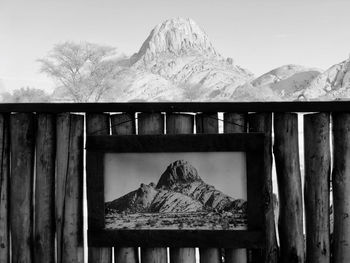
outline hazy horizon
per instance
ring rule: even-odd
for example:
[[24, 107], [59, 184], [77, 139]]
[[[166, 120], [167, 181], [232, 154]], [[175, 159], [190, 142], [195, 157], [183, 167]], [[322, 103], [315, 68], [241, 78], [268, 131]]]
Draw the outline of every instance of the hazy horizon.
[[36, 60], [45, 56], [56, 43], [67, 41], [87, 41], [116, 47], [119, 52], [130, 55], [138, 51], [144, 41], [155, 26], [167, 19], [178, 17], [188, 17], [193, 19], [208, 35], [216, 50], [225, 57], [232, 57], [237, 64], [251, 71], [258, 76], [280, 66], [287, 64], [299, 64], [304, 66], [325, 69], [348, 58], [350, 50], [350, 36], [347, 32], [350, 19], [347, 13], [350, 7], [350, 2], [342, 0], [328, 1], [324, 0], [294, 1], [279, 1], [275, 0], [263, 1], [223, 1], [219, 2], [207, 1], [162, 1], [158, 0], [144, 1], [119, 1], [105, 0], [101, 1], [85, 0], [67, 1], [69, 0], [54, 1], [35, 0], [31, 1], [5, 0], [0, 3], [0, 76], [10, 90], [28, 85], [32, 87], [52, 90], [54, 86], [52, 80], [39, 72], [39, 64]]

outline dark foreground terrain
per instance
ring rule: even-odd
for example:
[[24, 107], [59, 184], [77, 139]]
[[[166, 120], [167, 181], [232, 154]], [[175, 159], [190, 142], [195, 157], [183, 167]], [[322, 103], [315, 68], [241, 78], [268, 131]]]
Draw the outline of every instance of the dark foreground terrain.
[[176, 229], [193, 230], [197, 229], [206, 230], [228, 230], [247, 229], [247, 222], [245, 214], [240, 214], [228, 212], [221, 213], [211, 212], [196, 212], [174, 213], [137, 213], [131, 214], [110, 212], [110, 213], [106, 215], [106, 228], [109, 229]]

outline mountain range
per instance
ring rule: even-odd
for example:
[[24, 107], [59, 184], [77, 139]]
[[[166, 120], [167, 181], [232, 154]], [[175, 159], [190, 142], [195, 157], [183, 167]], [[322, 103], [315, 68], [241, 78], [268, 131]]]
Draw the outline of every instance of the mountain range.
[[141, 184], [139, 188], [125, 195], [105, 204], [105, 208], [107, 213], [125, 213], [129, 214], [142, 213], [155, 213], [198, 212], [215, 212], [238, 213], [245, 213], [247, 204], [245, 200], [241, 199], [235, 199], [225, 194], [218, 190], [213, 186], [206, 183], [201, 179], [195, 167], [186, 161], [182, 160], [177, 160], [169, 165], [160, 177], [157, 184], [152, 183], [148, 184]]
[[208, 36], [192, 19], [176, 18], [165, 21], [154, 28], [142, 45], [139, 51], [123, 62], [125, 66], [120, 72], [115, 83], [115, 88], [105, 96], [105, 100], [120, 101], [283, 101], [306, 100], [332, 100], [338, 98], [350, 98], [350, 58], [336, 65], [325, 71], [319, 69], [290, 64], [281, 66], [266, 73], [261, 76], [255, 77], [252, 72], [236, 64], [232, 58], [225, 58], [215, 49]]
[[[247, 69], [235, 63], [233, 58], [226, 58], [217, 51], [211, 42], [208, 35], [191, 18], [173, 18], [165, 21], [155, 26], [141, 46], [138, 52], [130, 56], [124, 56], [120, 58], [118, 73], [113, 82], [113, 88], [104, 94], [102, 101], [118, 102], [137, 101], [283, 101], [306, 100], [323, 100], [350, 99], [350, 58], [335, 65], [324, 71], [320, 69], [288, 64], [274, 69], [260, 76], [256, 76]], [[64, 90], [57, 88], [53, 94], [53, 101], [70, 101]], [[6, 91], [7, 81], [3, 80], [0, 90]]]

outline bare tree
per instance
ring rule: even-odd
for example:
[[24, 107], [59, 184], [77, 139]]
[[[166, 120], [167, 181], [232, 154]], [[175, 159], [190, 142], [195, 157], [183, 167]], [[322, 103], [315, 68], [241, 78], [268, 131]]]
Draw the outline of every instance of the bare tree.
[[100, 101], [104, 94], [113, 87], [113, 82], [120, 67], [116, 55], [116, 49], [112, 47], [99, 45], [87, 42], [81, 43], [65, 42], [60, 44], [56, 44], [46, 57], [38, 60], [41, 64], [41, 71], [56, 80], [58, 84], [58, 88], [63, 88], [68, 97], [75, 102], [86, 102], [91, 101], [95, 102]]

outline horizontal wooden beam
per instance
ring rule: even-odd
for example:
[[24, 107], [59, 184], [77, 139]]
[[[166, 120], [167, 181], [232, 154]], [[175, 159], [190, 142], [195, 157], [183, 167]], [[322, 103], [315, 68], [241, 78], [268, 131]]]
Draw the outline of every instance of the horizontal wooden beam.
[[0, 104], [0, 112], [36, 112], [49, 113], [72, 112], [153, 112], [240, 112], [345, 112], [350, 111], [350, 101], [293, 101], [291, 102], [198, 102], [194, 103], [190, 102], [173, 102], [149, 103], [143, 102], [135, 103], [4, 103]]

